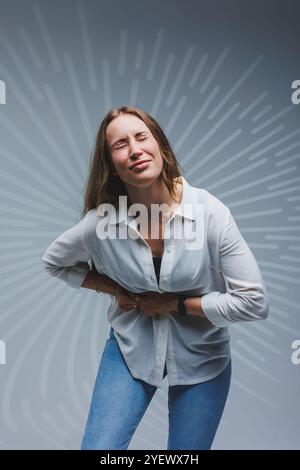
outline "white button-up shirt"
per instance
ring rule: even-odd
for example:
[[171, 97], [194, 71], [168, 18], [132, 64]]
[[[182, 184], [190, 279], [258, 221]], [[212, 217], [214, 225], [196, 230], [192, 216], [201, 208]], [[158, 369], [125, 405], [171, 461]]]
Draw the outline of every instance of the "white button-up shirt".
[[[191, 186], [182, 176], [183, 185], [182, 199], [165, 226], [164, 250], [161, 265], [159, 284], [156, 277], [150, 246], [141, 236], [133, 216], [119, 213], [116, 219], [110, 218], [109, 227], [117, 233], [135, 232], [135, 236], [98, 238], [99, 221], [104, 221], [104, 214], [100, 215], [96, 208], [89, 211], [81, 221], [64, 232], [53, 241], [43, 254], [43, 265], [47, 272], [74, 288], [80, 287], [93, 261], [98, 272], [107, 275], [125, 288], [136, 293], [148, 291], [167, 292], [201, 297], [201, 306], [207, 318], [192, 315], [182, 316], [177, 313], [148, 316], [136, 308], [127, 312], [121, 311], [113, 294], [107, 313], [108, 322], [112, 327], [125, 361], [132, 375], [161, 388], [166, 364], [169, 385], [194, 384], [209, 380], [223, 371], [230, 360], [230, 340], [228, 325], [236, 322], [263, 319], [267, 317], [269, 308], [265, 285], [258, 265], [252, 252], [239, 230], [229, 208], [207, 190]], [[184, 228], [184, 237], [177, 237], [175, 227]], [[192, 240], [197, 232], [196, 243], [188, 244], [185, 239]]]

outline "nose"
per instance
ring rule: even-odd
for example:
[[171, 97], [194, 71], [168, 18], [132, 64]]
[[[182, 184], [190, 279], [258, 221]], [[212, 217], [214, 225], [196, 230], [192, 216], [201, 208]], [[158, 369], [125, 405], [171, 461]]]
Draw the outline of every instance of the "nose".
[[133, 159], [138, 157], [143, 153], [140, 149], [139, 146], [139, 142], [138, 142], [133, 138], [134, 139], [130, 139], [129, 146], [130, 158], [134, 158]]
[[139, 151], [135, 151], [137, 152], [133, 152], [131, 153], [129, 158], [134, 161], [143, 153]]
[[143, 152], [139, 150], [137, 146], [134, 143], [133, 147], [131, 144], [130, 149], [130, 157], [128, 157], [132, 160], [135, 160], [137, 158], [141, 155], [142, 155]]

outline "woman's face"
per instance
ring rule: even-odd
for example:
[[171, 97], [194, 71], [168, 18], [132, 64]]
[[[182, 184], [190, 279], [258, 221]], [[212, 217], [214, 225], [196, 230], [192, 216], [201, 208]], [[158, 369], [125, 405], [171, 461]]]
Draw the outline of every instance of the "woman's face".
[[[144, 122], [136, 116], [130, 114], [126, 114], [117, 117], [110, 122], [106, 130], [106, 139], [111, 155], [111, 159], [116, 172], [123, 181], [128, 184], [140, 187], [146, 186], [155, 180], [160, 176], [163, 166], [163, 159], [157, 142]], [[132, 168], [133, 163], [147, 161], [147, 163], [138, 165]]]

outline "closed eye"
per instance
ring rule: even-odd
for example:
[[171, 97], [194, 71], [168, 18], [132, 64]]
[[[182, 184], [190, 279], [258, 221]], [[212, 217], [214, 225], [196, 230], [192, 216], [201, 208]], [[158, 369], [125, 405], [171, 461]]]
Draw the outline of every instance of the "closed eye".
[[[116, 150], [123, 148], [128, 144], [126, 143], [125, 142], [122, 146], [116, 147]], [[147, 139], [147, 137], [143, 137], [145, 138], [136, 139], [139, 141], [143, 141]]]

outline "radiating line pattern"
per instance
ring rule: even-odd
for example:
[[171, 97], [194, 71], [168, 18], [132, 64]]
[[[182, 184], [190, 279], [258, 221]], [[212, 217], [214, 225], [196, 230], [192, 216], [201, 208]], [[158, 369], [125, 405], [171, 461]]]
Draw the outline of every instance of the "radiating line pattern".
[[[33, 27], [19, 23], [14, 31], [0, 26], [0, 76], [7, 82], [9, 101], [0, 110], [0, 193], [1, 197], [0, 268], [0, 336], [7, 344], [7, 365], [1, 368], [0, 405], [1, 423], [0, 448], [33, 448], [66, 449], [79, 448], [98, 366], [109, 328], [106, 317], [108, 298], [87, 290], [74, 290], [47, 276], [41, 268], [41, 255], [52, 240], [79, 220], [82, 206], [83, 187], [98, 124], [110, 107], [128, 104], [141, 107], [157, 118], [168, 136], [185, 176], [192, 185], [205, 188], [228, 205], [261, 268], [270, 297], [270, 316], [265, 322], [235, 324], [230, 328], [234, 378], [216, 445], [222, 445], [222, 437], [229, 429], [232, 434], [243, 425], [240, 409], [253, 409], [252, 419], [261, 424], [263, 415], [285, 414], [284, 382], [297, 383], [290, 362], [290, 343], [300, 336], [299, 305], [300, 235], [299, 108], [280, 102], [260, 84], [266, 58], [260, 52], [241, 62], [233, 44], [227, 44], [213, 55], [206, 43], [189, 42], [180, 37], [182, 48], [176, 50], [166, 27], [160, 26], [149, 35], [139, 37], [125, 24], [112, 35], [93, 21], [93, 4], [79, 0], [69, 17], [68, 32], [73, 34], [74, 46], [58, 34], [45, 3], [34, 1], [29, 8]], [[168, 435], [167, 377], [162, 389], [157, 391], [130, 444], [130, 449], [165, 449]], [[257, 434], [262, 437], [258, 423]]]

